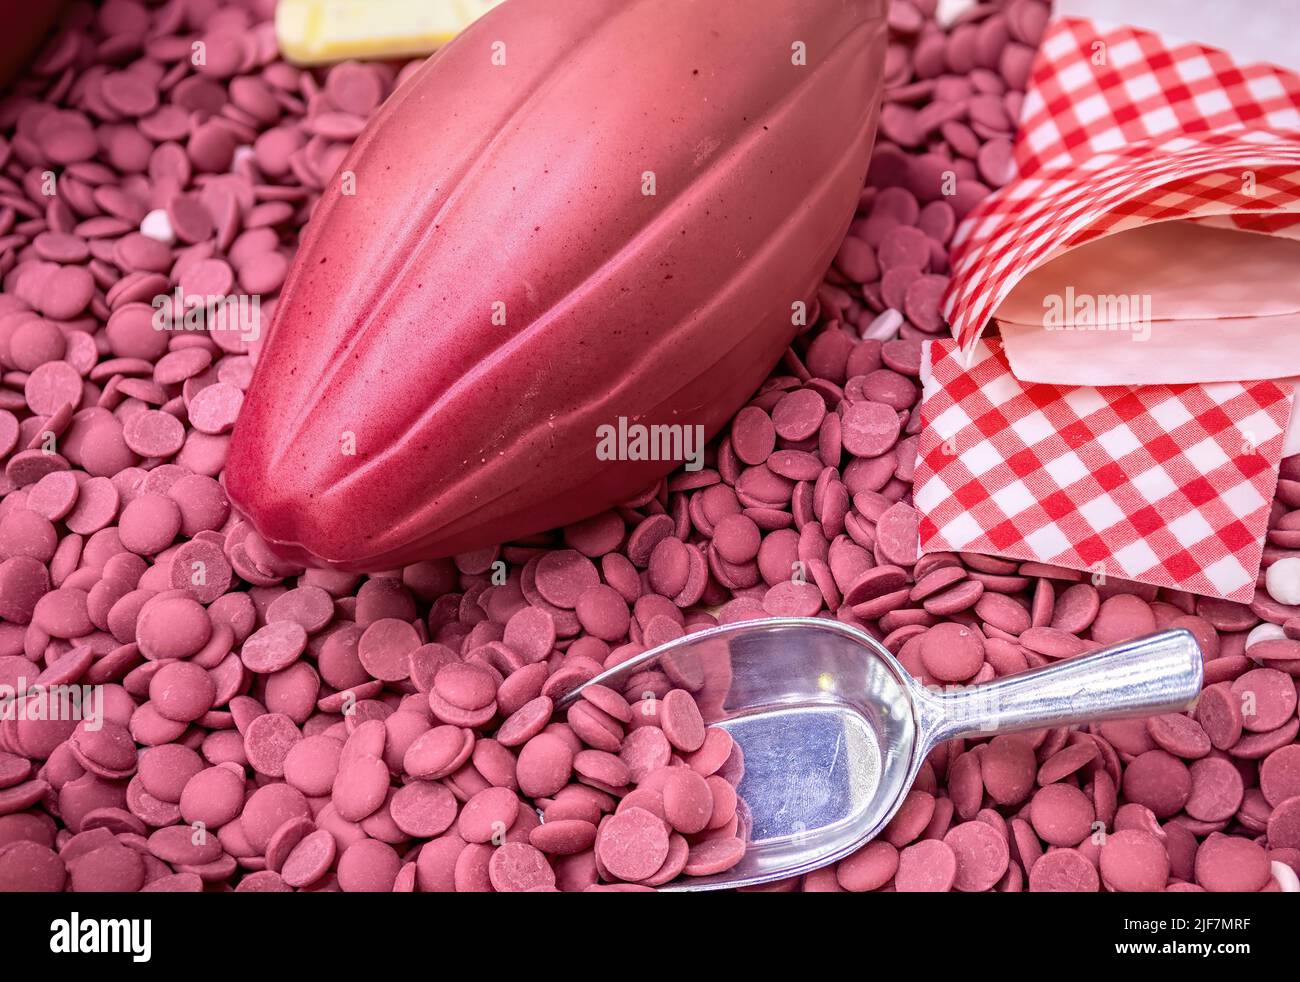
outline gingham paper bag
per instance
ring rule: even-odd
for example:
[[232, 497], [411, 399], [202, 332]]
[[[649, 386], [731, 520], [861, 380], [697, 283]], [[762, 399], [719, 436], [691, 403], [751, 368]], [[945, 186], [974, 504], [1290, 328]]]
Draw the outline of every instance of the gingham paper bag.
[[[943, 310], [967, 358], [993, 315], [1026, 276], [1069, 251], [1100, 238], [1158, 222], [1189, 220], [1274, 235], [1300, 237], [1300, 74], [1266, 62], [1241, 63], [1234, 53], [1141, 28], [1088, 17], [1065, 15], [1050, 22], [1034, 64], [1015, 147], [1017, 177], [980, 204], [957, 229], [952, 256], [953, 275]], [[1125, 8], [1114, 0], [1058, 0], [1057, 10], [1099, 9], [1110, 14]], [[1198, 11], [1225, 6], [1185, 1], [1178, 8], [1194, 28]], [[1240, 11], [1240, 17], [1258, 16], [1263, 6], [1278, 9], [1279, 0], [1263, 0]], [[1294, 13], [1280, 28], [1295, 34]], [[1169, 0], [1150, 0], [1155, 7], [1171, 7]]]
[[[1246, 10], [1201, 0], [1057, 0], [1031, 75], [1015, 147], [1016, 177], [973, 210], [956, 232], [945, 312], [957, 341], [930, 343], [923, 368], [922, 428], [914, 488], [922, 551], [957, 550], [1029, 560], [1247, 602], [1254, 591], [1281, 456], [1295, 452], [1296, 427], [1288, 434], [1295, 379], [1277, 377], [1300, 374], [1300, 171], [1300, 46], [1286, 0], [1258, 0]], [[1050, 326], [1043, 310], [1077, 290], [1092, 302], [1126, 300], [1123, 283], [1149, 284], [1173, 310], [1162, 320], [1121, 307], [1120, 324]], [[1221, 40], [1231, 51], [1186, 39], [1188, 31]], [[980, 341], [990, 319], [999, 322], [1001, 341]]]

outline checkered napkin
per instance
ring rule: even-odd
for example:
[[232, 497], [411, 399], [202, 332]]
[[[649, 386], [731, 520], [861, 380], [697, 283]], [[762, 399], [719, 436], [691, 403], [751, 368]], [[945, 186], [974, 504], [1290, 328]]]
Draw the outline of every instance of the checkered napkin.
[[1040, 47], [1027, 91], [1016, 146], [1017, 178], [978, 205], [958, 229], [953, 245], [953, 274], [943, 311], [964, 351], [970, 352], [992, 314], [1025, 275], [1081, 242], [1150, 222], [1178, 219], [1203, 220], [1271, 234], [1300, 236], [1300, 75], [1266, 64], [1238, 66], [1227, 52], [1200, 44], [1168, 42], [1159, 34], [1127, 26], [1103, 25], [1082, 17], [1062, 17], [1050, 24]]
[[928, 342], [922, 372], [924, 395], [913, 501], [920, 512], [921, 551], [964, 551], [1037, 561], [1249, 603], [1253, 596], [1290, 406], [1290, 394], [1272, 382], [1097, 388], [1022, 383], [1013, 376], [999, 341], [976, 343], [969, 368], [955, 341]]

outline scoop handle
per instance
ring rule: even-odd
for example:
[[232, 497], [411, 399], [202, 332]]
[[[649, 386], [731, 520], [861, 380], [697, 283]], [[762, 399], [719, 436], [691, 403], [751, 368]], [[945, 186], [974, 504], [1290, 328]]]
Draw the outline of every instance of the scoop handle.
[[1203, 675], [1203, 656], [1193, 635], [1185, 629], [1165, 631], [984, 684], [941, 692], [916, 686], [915, 693], [921, 739], [927, 748], [950, 738], [1059, 726], [1092, 721], [1182, 711], [1199, 696]]

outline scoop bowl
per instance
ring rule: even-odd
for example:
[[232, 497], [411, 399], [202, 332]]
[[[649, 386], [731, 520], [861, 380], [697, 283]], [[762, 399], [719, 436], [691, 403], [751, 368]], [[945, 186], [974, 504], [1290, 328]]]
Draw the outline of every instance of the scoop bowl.
[[[738, 790], [748, 809], [741, 831], [748, 847], [739, 865], [719, 875], [680, 879], [661, 889], [691, 891], [752, 886], [809, 872], [851, 854], [877, 835], [899, 809], [929, 751], [944, 740], [1183, 710], [1199, 695], [1204, 659], [1191, 632], [1170, 630], [984, 684], [938, 690], [921, 685], [875, 638], [849, 625], [818, 618], [777, 618], [743, 622], [709, 629], [655, 648], [586, 682], [624, 691], [635, 674], [656, 668], [693, 693], [706, 722], [727, 729], [743, 755], [743, 774]], [[561, 710], [580, 697], [582, 686], [559, 702]]]

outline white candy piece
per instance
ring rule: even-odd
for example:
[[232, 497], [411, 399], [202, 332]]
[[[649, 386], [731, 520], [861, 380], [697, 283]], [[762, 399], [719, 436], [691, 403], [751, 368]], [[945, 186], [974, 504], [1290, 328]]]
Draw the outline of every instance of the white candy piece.
[[1283, 892], [1300, 892], [1300, 878], [1289, 865], [1276, 860], [1271, 862], [1271, 870], [1273, 878], [1277, 881]]
[[885, 342], [896, 338], [904, 321], [903, 315], [897, 310], [889, 308], [873, 319], [861, 333], [861, 337], [865, 340], [874, 340]]
[[1300, 558], [1291, 557], [1276, 561], [1266, 571], [1266, 588], [1269, 595], [1278, 603], [1290, 606], [1300, 605]]
[[936, 11], [936, 20], [939, 25], [946, 29], [950, 27], [962, 16], [977, 6], [977, 0], [939, 0]]
[[176, 237], [168, 213], [163, 209], [155, 209], [147, 214], [141, 221], [140, 233], [149, 238], [171, 245], [175, 243]]
[[1249, 655], [1250, 648], [1254, 645], [1267, 640], [1285, 639], [1286, 635], [1282, 626], [1266, 622], [1258, 625], [1248, 633], [1245, 643], [1245, 653]]

